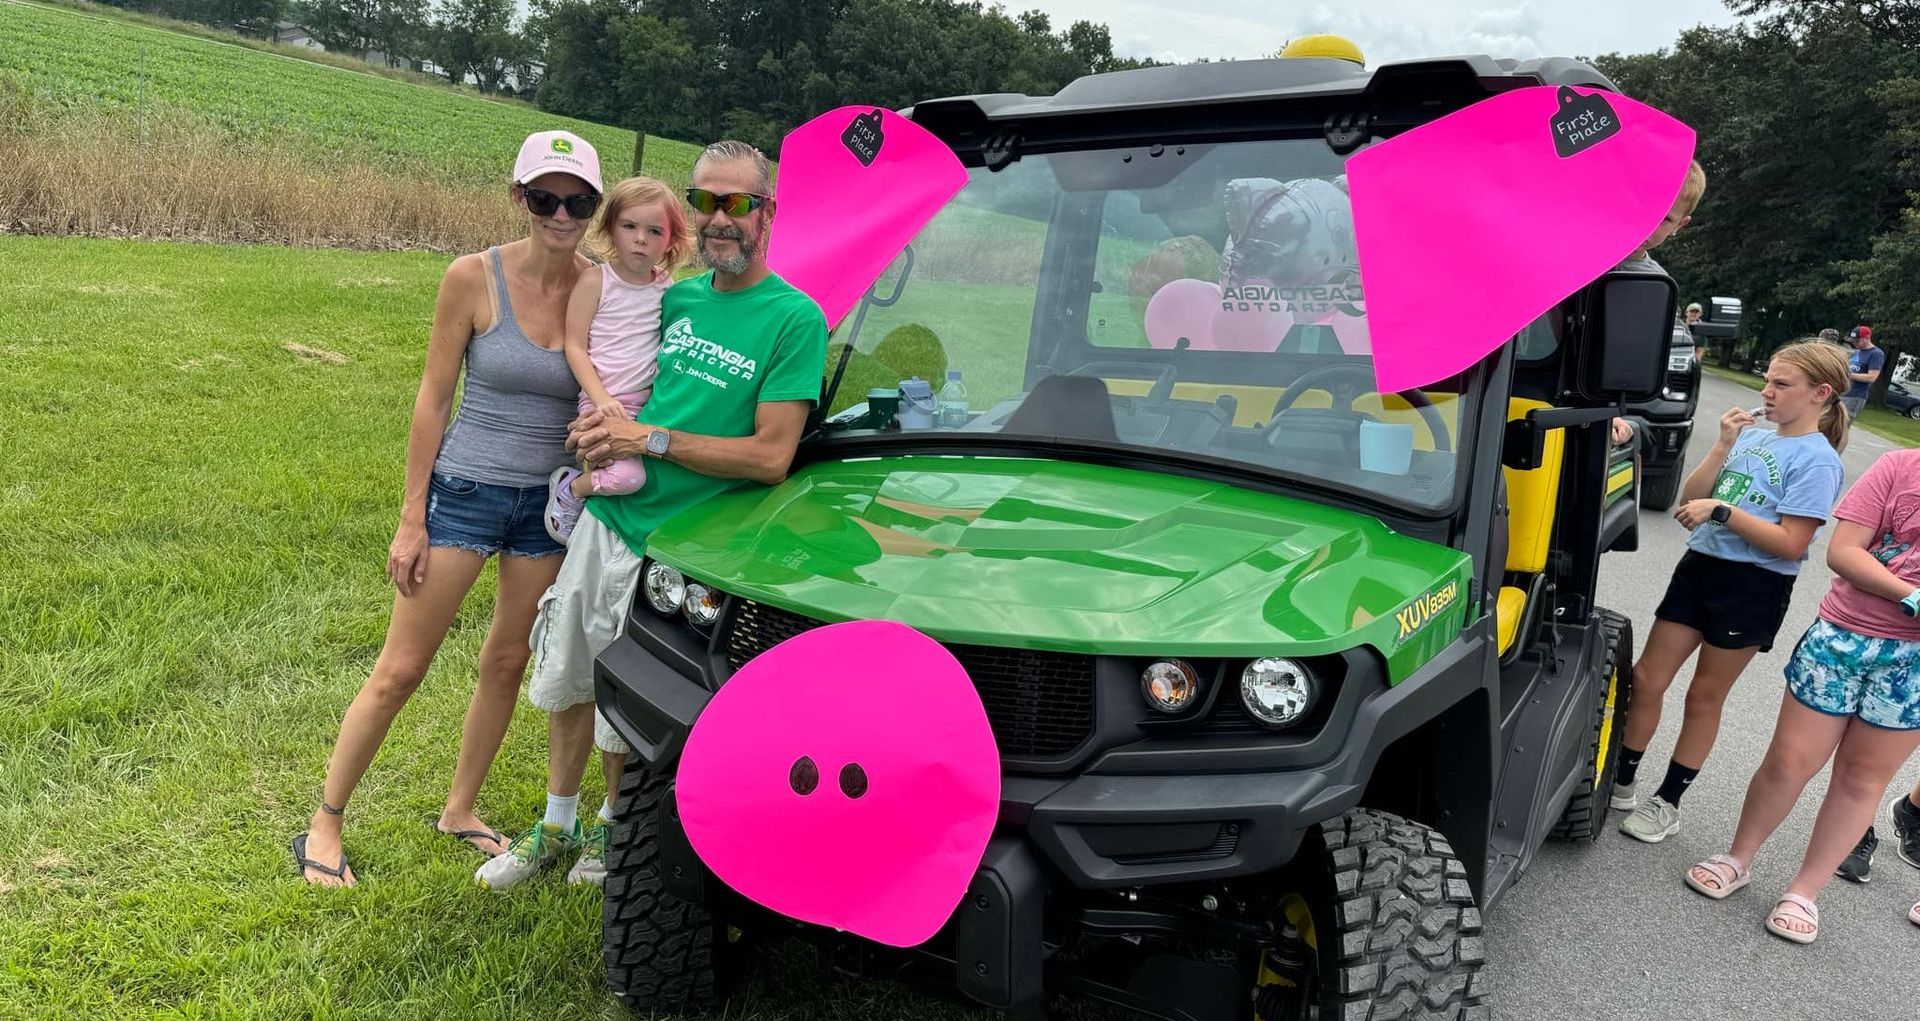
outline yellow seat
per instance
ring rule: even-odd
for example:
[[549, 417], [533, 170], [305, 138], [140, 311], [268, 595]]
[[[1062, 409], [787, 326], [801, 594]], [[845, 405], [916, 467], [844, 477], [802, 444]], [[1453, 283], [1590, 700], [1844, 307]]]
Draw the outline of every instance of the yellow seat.
[[[1509, 538], [1504, 568], [1511, 575], [1537, 575], [1546, 569], [1557, 505], [1565, 441], [1563, 430], [1548, 431], [1544, 438], [1542, 463], [1536, 468], [1525, 471], [1503, 466], [1507, 491]], [[1503, 585], [1497, 599], [1497, 632], [1501, 654], [1505, 654], [1518, 636], [1520, 622], [1526, 618], [1527, 589], [1513, 585]], [[1509, 402], [1509, 421], [1523, 419], [1530, 411], [1551, 407], [1543, 401], [1512, 397]]]
[[1524, 590], [1511, 586], [1503, 586], [1498, 593], [1497, 614], [1497, 633], [1499, 650], [1503, 654], [1510, 648], [1517, 634], [1519, 623], [1524, 613], [1526, 594]]

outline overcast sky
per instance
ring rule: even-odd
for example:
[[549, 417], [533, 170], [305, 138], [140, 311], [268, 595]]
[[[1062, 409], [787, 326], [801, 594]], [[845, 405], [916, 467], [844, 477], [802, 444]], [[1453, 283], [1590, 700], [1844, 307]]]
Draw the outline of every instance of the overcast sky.
[[1050, 14], [1056, 31], [1082, 18], [1108, 24], [1117, 54], [1181, 61], [1205, 57], [1253, 58], [1276, 51], [1290, 38], [1317, 32], [1335, 32], [1358, 42], [1370, 65], [1413, 57], [1474, 53], [1523, 59], [1542, 55], [1591, 56], [1608, 52], [1647, 52], [1672, 44], [1679, 31], [1699, 24], [1730, 25], [1736, 20], [1719, 0], [1507, 0], [1346, 0], [1339, 2], [1275, 3], [1269, 0], [1001, 0], [1010, 13], [1037, 8]]

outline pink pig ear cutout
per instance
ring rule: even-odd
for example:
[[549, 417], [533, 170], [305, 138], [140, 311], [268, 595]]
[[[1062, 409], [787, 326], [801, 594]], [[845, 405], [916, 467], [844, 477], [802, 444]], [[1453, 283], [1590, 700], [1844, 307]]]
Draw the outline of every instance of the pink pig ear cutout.
[[[1696, 139], [1691, 128], [1659, 110], [1618, 94], [1543, 85], [1502, 93], [1357, 153], [1346, 164], [1357, 249], [1365, 293], [1366, 333], [1374, 355], [1377, 388], [1385, 393], [1427, 385], [1470, 367], [1549, 309], [1632, 254], [1659, 227], [1681, 190]], [[1355, 330], [1339, 331], [1343, 344], [1353, 343]]]
[[832, 330], [910, 241], [967, 182], [967, 172], [952, 150], [919, 125], [889, 110], [850, 105], [820, 115], [787, 134], [780, 149], [776, 191], [776, 213], [768, 234], [767, 264], [777, 274], [816, 301]]
[[969, 675], [942, 645], [910, 627], [890, 621], [860, 621], [819, 627], [781, 643], [743, 665], [708, 703], [689, 734], [676, 776], [676, 805], [690, 844], [718, 878], [743, 896], [783, 915], [898, 947], [918, 945], [938, 932], [961, 901], [984, 854], [999, 809], [1000, 759], [984, 709]]

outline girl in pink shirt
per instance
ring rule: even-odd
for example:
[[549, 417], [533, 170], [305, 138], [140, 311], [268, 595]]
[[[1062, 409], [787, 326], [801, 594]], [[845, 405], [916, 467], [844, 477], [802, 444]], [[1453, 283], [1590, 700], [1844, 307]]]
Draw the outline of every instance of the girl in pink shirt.
[[[579, 409], [582, 415], [597, 410], [606, 415], [635, 419], [650, 394], [657, 369], [662, 294], [674, 281], [673, 271], [692, 260], [694, 237], [680, 202], [664, 183], [649, 177], [635, 175], [610, 188], [584, 242], [602, 265], [581, 275], [568, 304], [564, 353], [580, 386]], [[547, 530], [558, 542], [567, 543], [588, 496], [632, 493], [644, 485], [645, 470], [636, 457], [600, 465], [562, 466], [552, 473], [546, 515]]]
[[[1831, 759], [1834, 768], [1801, 867], [1764, 923], [1770, 932], [1800, 944], [1814, 941], [1820, 920], [1814, 901], [1873, 818], [1887, 784], [1920, 743], [1920, 450], [1898, 450], [1882, 455], [1838, 504], [1827, 560], [1836, 576], [1815, 620], [1798, 642], [1786, 669], [1787, 688], [1768, 752], [1751, 781], [1731, 848], [1689, 869], [1686, 884], [1706, 896], [1721, 899], [1749, 882], [1748, 866], [1768, 838], [1794, 806], [1809, 780]], [[1920, 923], [1920, 905], [1912, 915]]]

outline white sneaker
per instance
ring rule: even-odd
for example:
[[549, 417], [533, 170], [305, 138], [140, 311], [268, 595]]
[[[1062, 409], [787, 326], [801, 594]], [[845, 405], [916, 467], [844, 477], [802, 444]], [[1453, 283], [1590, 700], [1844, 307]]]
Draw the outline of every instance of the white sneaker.
[[581, 854], [567, 875], [567, 882], [571, 885], [591, 885], [604, 888], [607, 872], [606, 860], [609, 826], [602, 822], [597, 822], [585, 829], [581, 845]]
[[475, 881], [484, 889], [502, 891], [518, 884], [553, 864], [561, 854], [569, 852], [580, 844], [583, 834], [577, 818], [570, 832], [563, 832], [557, 825], [542, 823], [514, 837], [507, 850], [484, 863], [475, 873]]
[[1629, 814], [1620, 825], [1621, 832], [1648, 843], [1658, 843], [1680, 831], [1680, 813], [1679, 808], [1656, 795]]
[[1639, 805], [1639, 800], [1637, 794], [1637, 784], [1617, 784], [1613, 784], [1609, 805], [1611, 809], [1630, 812], [1636, 809]]

